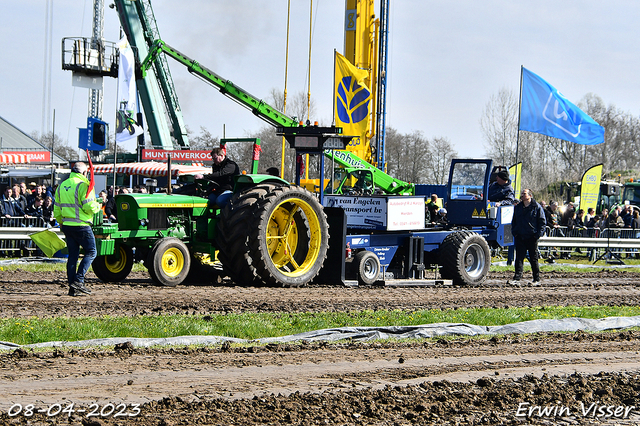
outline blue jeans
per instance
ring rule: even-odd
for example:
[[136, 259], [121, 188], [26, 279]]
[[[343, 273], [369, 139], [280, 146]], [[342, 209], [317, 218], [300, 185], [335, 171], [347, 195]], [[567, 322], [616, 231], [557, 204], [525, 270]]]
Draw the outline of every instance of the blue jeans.
[[[95, 239], [94, 235], [90, 226], [75, 226], [61, 225], [61, 231], [65, 234], [68, 250], [67, 273], [68, 283], [79, 282], [84, 284], [85, 279], [85, 275], [97, 255]], [[84, 250], [84, 256], [79, 266], [77, 265], [81, 246]]]
[[220, 194], [211, 193], [208, 198], [210, 203], [208, 203], [209, 207], [213, 207], [216, 205], [223, 209], [227, 205], [233, 194], [233, 192], [229, 190], [225, 190]]

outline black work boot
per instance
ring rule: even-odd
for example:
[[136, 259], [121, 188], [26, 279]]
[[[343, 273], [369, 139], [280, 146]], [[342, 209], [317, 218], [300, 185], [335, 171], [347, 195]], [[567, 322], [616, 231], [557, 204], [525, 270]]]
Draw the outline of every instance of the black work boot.
[[72, 287], [69, 287], [68, 295], [72, 297], [84, 296], [86, 294], [77, 290]]
[[91, 290], [84, 285], [85, 284], [78, 281], [74, 281], [74, 282], [70, 284], [70, 290], [73, 289], [76, 293], [80, 292], [81, 293], [87, 294], [91, 294]]

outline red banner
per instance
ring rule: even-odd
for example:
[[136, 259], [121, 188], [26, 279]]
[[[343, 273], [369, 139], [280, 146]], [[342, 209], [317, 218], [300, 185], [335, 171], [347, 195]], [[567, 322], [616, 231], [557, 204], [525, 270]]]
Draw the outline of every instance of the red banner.
[[253, 155], [253, 161], [259, 161], [260, 158], [261, 146], [254, 144]]
[[169, 153], [171, 156], [171, 161], [175, 163], [204, 163], [211, 164], [212, 160], [210, 150], [173, 150], [151, 149], [142, 149], [142, 160], [167, 161]]
[[91, 159], [90, 156], [89, 150], [87, 148], [86, 152], [89, 165], [90, 177], [89, 181], [90, 181], [89, 187], [88, 187], [86, 195], [86, 198], [88, 198], [90, 194], [94, 189], [95, 183], [94, 171], [94, 167]]
[[30, 163], [51, 163], [51, 155], [50, 151], [13, 151], [3, 150], [2, 152], [5, 154], [19, 154], [26, 155]]

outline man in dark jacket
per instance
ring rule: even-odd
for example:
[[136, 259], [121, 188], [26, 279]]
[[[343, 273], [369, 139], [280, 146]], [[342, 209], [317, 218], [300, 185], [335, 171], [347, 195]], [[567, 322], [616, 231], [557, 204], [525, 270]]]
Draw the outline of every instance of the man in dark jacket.
[[492, 202], [496, 202], [496, 205], [511, 205], [515, 203], [515, 192], [510, 183], [509, 172], [506, 170], [501, 170], [496, 176], [496, 181], [491, 184], [488, 191], [488, 200]]
[[210, 152], [213, 160], [212, 173], [204, 176], [206, 178], [216, 183], [209, 197], [209, 207], [216, 205], [222, 209], [228, 203], [232, 196], [232, 191], [234, 184], [234, 176], [239, 175], [239, 168], [237, 164], [226, 156], [224, 148], [215, 148]]
[[534, 200], [530, 189], [523, 189], [521, 195], [521, 202], [515, 206], [511, 225], [515, 243], [516, 256], [515, 261], [515, 272], [513, 280], [509, 283], [518, 284], [522, 278], [524, 260], [528, 253], [533, 276], [533, 284], [537, 286], [540, 282], [540, 274], [538, 262], [538, 252], [537, 247], [539, 238], [545, 234], [546, 220], [544, 211], [540, 205]]

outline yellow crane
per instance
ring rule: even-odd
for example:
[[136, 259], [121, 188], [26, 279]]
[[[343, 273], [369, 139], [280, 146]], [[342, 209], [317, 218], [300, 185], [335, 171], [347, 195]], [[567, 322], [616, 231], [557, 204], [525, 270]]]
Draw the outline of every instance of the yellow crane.
[[374, 7], [374, 0], [346, 0], [345, 23], [344, 57], [358, 69], [367, 71], [368, 75], [364, 82], [370, 88], [371, 96], [367, 128], [362, 134], [353, 138], [347, 149], [359, 157], [372, 164], [376, 164], [376, 159], [373, 154], [371, 141], [375, 134], [375, 130], [377, 107], [377, 84], [379, 28], [380, 20], [375, 18]]

